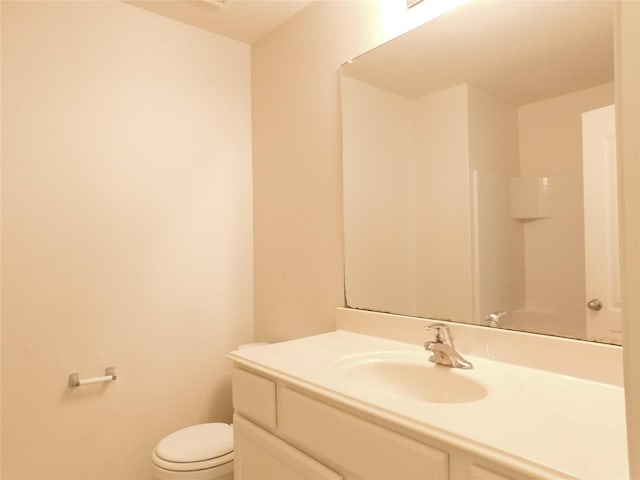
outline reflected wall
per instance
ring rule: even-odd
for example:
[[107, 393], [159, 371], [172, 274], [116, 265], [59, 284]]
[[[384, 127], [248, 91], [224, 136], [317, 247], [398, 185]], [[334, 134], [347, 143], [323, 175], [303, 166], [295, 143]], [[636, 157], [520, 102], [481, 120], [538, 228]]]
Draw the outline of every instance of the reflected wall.
[[349, 307], [483, 324], [491, 313], [500, 313], [501, 327], [578, 338], [587, 337], [584, 301], [584, 230], [582, 200], [581, 113], [613, 103], [613, 84], [607, 84], [519, 106], [465, 83], [412, 99], [343, 75], [342, 80], [343, 101], [346, 288]]

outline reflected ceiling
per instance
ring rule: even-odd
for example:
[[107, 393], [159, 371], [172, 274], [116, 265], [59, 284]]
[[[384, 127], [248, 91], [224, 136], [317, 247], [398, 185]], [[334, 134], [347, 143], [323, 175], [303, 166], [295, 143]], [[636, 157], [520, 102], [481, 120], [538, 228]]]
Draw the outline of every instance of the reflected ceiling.
[[[377, 48], [376, 55], [359, 57], [357, 62], [345, 66], [345, 72], [350, 76], [410, 98], [417, 98], [452, 85], [468, 83], [517, 105], [526, 104], [613, 81], [613, 17], [615, 5], [613, 1], [502, 2], [475, 1], [430, 22], [428, 29], [416, 29]], [[513, 60], [507, 63], [502, 60], [507, 57]], [[382, 69], [378, 66], [382, 63], [389, 67]], [[398, 71], [406, 72], [401, 76], [397, 75]], [[514, 41], [517, 37], [527, 41]]]

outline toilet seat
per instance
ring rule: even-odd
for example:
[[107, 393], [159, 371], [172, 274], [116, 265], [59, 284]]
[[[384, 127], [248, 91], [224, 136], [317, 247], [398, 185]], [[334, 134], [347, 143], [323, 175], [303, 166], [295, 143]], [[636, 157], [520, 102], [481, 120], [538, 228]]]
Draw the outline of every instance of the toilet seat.
[[233, 462], [233, 430], [231, 426], [223, 423], [208, 423], [188, 427], [175, 432], [162, 439], [156, 447], [152, 455], [154, 464], [163, 469], [176, 472], [184, 472], [209, 469]]

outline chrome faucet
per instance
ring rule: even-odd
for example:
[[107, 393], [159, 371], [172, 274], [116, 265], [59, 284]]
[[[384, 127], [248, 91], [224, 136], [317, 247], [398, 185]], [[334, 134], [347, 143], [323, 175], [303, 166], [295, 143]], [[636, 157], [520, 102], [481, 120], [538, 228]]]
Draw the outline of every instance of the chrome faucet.
[[496, 311], [488, 314], [484, 321], [486, 325], [491, 327], [498, 328], [502, 328], [502, 319], [507, 315], [507, 311]]
[[455, 349], [453, 342], [453, 336], [448, 325], [441, 323], [435, 323], [424, 327], [429, 331], [435, 331], [435, 340], [425, 342], [424, 348], [434, 354], [428, 359], [437, 364], [455, 368], [469, 369], [474, 368], [472, 364], [461, 356]]

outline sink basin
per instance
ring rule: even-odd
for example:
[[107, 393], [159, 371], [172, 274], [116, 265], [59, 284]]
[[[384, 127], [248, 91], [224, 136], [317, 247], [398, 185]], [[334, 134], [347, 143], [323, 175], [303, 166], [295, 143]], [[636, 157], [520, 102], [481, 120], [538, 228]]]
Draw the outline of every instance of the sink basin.
[[345, 356], [332, 365], [342, 372], [351, 381], [356, 382], [362, 386], [390, 396], [409, 398], [415, 401], [434, 403], [461, 403], [478, 401], [487, 396], [488, 390], [483, 384], [471, 378], [472, 372], [433, 364], [428, 361], [430, 355], [427, 351], [418, 353], [412, 352], [375, 352]]

